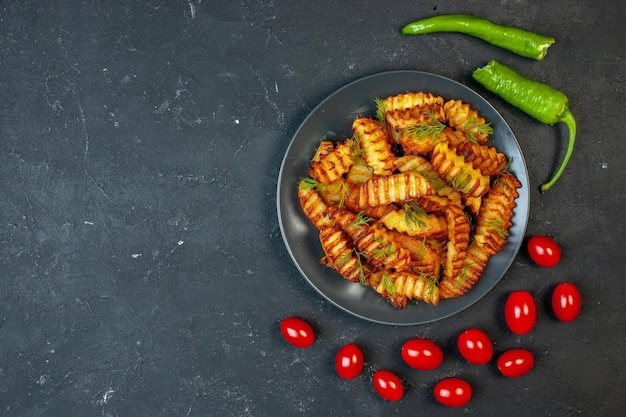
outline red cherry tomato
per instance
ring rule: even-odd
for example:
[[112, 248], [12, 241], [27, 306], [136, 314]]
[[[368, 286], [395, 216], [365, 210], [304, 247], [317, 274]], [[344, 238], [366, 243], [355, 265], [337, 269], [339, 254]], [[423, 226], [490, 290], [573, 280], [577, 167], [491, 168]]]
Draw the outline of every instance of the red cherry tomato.
[[386, 370], [377, 370], [373, 376], [373, 385], [376, 391], [380, 396], [389, 401], [397, 401], [401, 399], [404, 393], [404, 388], [399, 377], [390, 371]]
[[435, 343], [427, 339], [419, 338], [408, 339], [403, 345], [401, 355], [404, 361], [411, 367], [418, 370], [432, 370], [438, 367], [442, 363], [443, 357], [443, 352]]
[[441, 380], [434, 386], [434, 395], [437, 401], [443, 405], [450, 407], [460, 407], [466, 405], [471, 399], [472, 389], [469, 383], [462, 379], [454, 377], [450, 377]]
[[488, 335], [482, 330], [475, 328], [470, 328], [460, 334], [457, 340], [457, 347], [462, 357], [470, 363], [480, 365], [486, 364], [491, 360], [493, 353], [493, 345]]
[[559, 263], [561, 256], [561, 250], [558, 244], [550, 237], [538, 235], [539, 236], [534, 236], [529, 239], [527, 245], [528, 252], [532, 260], [539, 266], [547, 268], [551, 268], [555, 266]]
[[516, 348], [505, 351], [497, 360], [497, 366], [503, 376], [510, 378], [518, 378], [528, 373], [534, 365], [534, 357], [530, 351], [523, 349]]
[[340, 348], [336, 355], [335, 362], [335, 368], [340, 378], [349, 379], [355, 378], [361, 374], [364, 366], [364, 356], [360, 348], [354, 344], [347, 344]]
[[555, 288], [552, 294], [551, 302], [553, 311], [558, 320], [565, 322], [570, 322], [576, 319], [580, 311], [581, 305], [581, 297], [577, 287], [570, 283], [560, 283]]
[[305, 348], [311, 346], [315, 340], [315, 335], [313, 330], [309, 323], [302, 319], [297, 317], [289, 317], [282, 320], [280, 324], [281, 333], [287, 342], [296, 347], [301, 348]]
[[529, 333], [533, 328], [536, 322], [537, 315], [536, 304], [531, 294], [526, 291], [514, 291], [507, 298], [504, 309], [505, 320], [510, 330], [514, 333], [520, 335]]

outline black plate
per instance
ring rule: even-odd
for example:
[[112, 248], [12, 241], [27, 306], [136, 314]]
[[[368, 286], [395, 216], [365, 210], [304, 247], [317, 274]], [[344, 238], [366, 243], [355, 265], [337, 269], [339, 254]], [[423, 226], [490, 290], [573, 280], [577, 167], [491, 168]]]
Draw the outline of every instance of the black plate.
[[[296, 132], [285, 154], [279, 174], [277, 202], [279, 222], [284, 241], [294, 262], [304, 277], [321, 295], [340, 308], [358, 317], [379, 323], [397, 325], [411, 325], [427, 323], [447, 317], [459, 312], [476, 302], [494, 287], [507, 271], [518, 252], [523, 240], [529, 213], [528, 174], [522, 153], [514, 134], [499, 113], [482, 97], [464, 85], [439, 75], [416, 71], [392, 71], [369, 76], [350, 83], [329, 96], [312, 111]], [[469, 104], [490, 123], [495, 131], [488, 142], [513, 160], [509, 169], [523, 185], [520, 189], [509, 238], [502, 252], [491, 257], [481, 279], [468, 293], [456, 299], [442, 300], [436, 307], [425, 303], [410, 304], [403, 310], [396, 309], [372, 289], [346, 280], [333, 270], [320, 264], [320, 260], [324, 255], [319, 241], [318, 232], [302, 212], [297, 195], [297, 184], [302, 178], [307, 177], [310, 160], [321, 140], [343, 140], [352, 135], [351, 126], [357, 115], [371, 116], [375, 113], [374, 97], [382, 98], [410, 91], [414, 92], [423, 91], [442, 96], [445, 100], [458, 99]]]

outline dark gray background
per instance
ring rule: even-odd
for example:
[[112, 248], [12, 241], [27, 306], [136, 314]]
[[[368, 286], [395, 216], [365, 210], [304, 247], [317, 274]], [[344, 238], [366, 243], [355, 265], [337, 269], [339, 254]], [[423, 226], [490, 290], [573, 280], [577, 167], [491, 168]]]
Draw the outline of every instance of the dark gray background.
[[[214, 2], [208, 0], [108, 1], [4, 1], [0, 1], [0, 269], [0, 414], [8, 416], [387, 416], [399, 415], [546, 416], [618, 416], [625, 402], [624, 350], [625, 308], [622, 206], [626, 196], [622, 164], [625, 160], [623, 100], [626, 65], [622, 29], [626, 14], [619, 1], [333, 1], [317, 3], [291, 0]], [[459, 315], [423, 326], [393, 327], [362, 321], [327, 303], [298, 273], [283, 244], [276, 213], [276, 188], [281, 159], [297, 127], [319, 102], [344, 84], [370, 74], [393, 69], [415, 69], [444, 75], [477, 90], [501, 112], [518, 138], [527, 161], [531, 185], [531, 209], [527, 235], [548, 234], [562, 244], [563, 259], [555, 269], [536, 268], [521, 251], [504, 279], [483, 299]], [[569, 95], [579, 126], [577, 146], [567, 172], [552, 190], [540, 195], [537, 187], [551, 175], [564, 149], [565, 126], [545, 127], [476, 85], [470, 71], [494, 58]], [[543, 62], [524, 59], [467, 36], [450, 34], [404, 37], [398, 31], [407, 22], [438, 13], [474, 13], [502, 23], [550, 34], [557, 39]], [[524, 378], [509, 381], [499, 375], [493, 364], [479, 367], [466, 364], [453, 347], [458, 332], [475, 325], [491, 334], [497, 354], [510, 347], [526, 347], [535, 353], [536, 368]], [[535, 330], [526, 336], [512, 336], [503, 322], [502, 307], [507, 294], [520, 288], [534, 292], [540, 312]], [[443, 347], [446, 359], [438, 370], [419, 373], [402, 364], [399, 353], [403, 341], [414, 336], [429, 337]], [[577, 322], [557, 323], [546, 304], [554, 284], [572, 280], [581, 290], [584, 306]], [[475, 389], [471, 404], [459, 410], [440, 407], [430, 394], [435, 381], [448, 375], [466, 378]], [[366, 351], [367, 371], [352, 382], [340, 380], [333, 371], [333, 356], [342, 343], [357, 342]], [[316, 327], [318, 339], [313, 347], [302, 351], [286, 344], [277, 329], [281, 319], [291, 315], [305, 317]], [[405, 398], [389, 404], [375, 394], [370, 383], [372, 371], [386, 367], [405, 379]]]

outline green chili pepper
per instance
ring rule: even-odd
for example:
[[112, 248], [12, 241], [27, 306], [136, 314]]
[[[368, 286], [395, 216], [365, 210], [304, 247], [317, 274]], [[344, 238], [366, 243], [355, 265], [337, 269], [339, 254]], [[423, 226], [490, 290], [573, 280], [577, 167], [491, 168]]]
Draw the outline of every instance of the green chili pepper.
[[402, 34], [409, 35], [414, 35], [441, 32], [455, 32], [467, 34], [473, 36], [522, 56], [538, 60], [542, 60], [545, 56], [549, 47], [555, 42], [554, 38], [514, 27], [500, 25], [486, 19], [464, 14], [449, 14], [435, 16], [410, 23], [403, 27]]
[[560, 122], [566, 123], [569, 131], [568, 143], [565, 155], [553, 178], [541, 186], [541, 191], [546, 191], [552, 187], [560, 177], [569, 161], [573, 151], [576, 134], [576, 121], [569, 107], [569, 100], [565, 94], [543, 83], [529, 79], [500, 63], [493, 60], [483, 67], [476, 69], [473, 73], [473, 78], [490, 91], [498, 95], [511, 104], [543, 123], [551, 125]]

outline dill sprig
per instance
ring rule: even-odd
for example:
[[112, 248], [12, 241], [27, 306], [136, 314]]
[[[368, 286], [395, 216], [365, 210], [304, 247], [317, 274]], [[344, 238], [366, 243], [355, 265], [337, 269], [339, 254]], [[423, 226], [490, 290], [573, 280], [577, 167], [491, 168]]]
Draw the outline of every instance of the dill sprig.
[[358, 134], [354, 134], [351, 146], [352, 156], [355, 162], [356, 163], [365, 164], [364, 156], [365, 154], [365, 149], [361, 145], [361, 139]]
[[455, 176], [447, 175], [447, 179], [450, 186], [457, 191], [466, 194], [471, 190], [471, 176], [463, 169], [460, 174]]
[[467, 262], [462, 268], [458, 275], [457, 275], [455, 279], [454, 286], [456, 289], [460, 289], [462, 287], [466, 285], [468, 278], [468, 271], [472, 265], [472, 262]]
[[339, 208], [344, 208], [345, 206], [345, 198], [350, 196], [351, 192], [350, 188], [349, 188], [345, 182], [345, 181], [341, 180], [334, 185], [333, 186], [337, 188], [332, 191], [339, 196]]
[[395, 295], [395, 287], [393, 282], [389, 276], [386, 271], [383, 271], [381, 279], [381, 282], [385, 291], [386, 292], [391, 295]]
[[412, 137], [414, 139], [419, 140], [423, 139], [430, 138], [433, 143], [436, 141], [440, 133], [445, 129], [446, 125], [438, 120], [434, 114], [429, 113], [428, 116], [431, 123], [425, 122], [421, 122], [411, 127], [404, 129], [402, 133]]
[[507, 235], [504, 225], [502, 221], [498, 219], [494, 219], [494, 220], [487, 221], [484, 223], [488, 226], [498, 234], [501, 238], [506, 239]]
[[380, 245], [372, 251], [375, 257], [379, 259], [383, 259], [394, 255], [396, 251], [395, 244], [387, 242], [383, 237], [379, 237], [374, 240]]
[[358, 269], [359, 278], [359, 282], [363, 285], [365, 285], [367, 280], [367, 275], [368, 275], [370, 271], [369, 270], [365, 265], [362, 260], [362, 256], [366, 258], [365, 254], [359, 251], [355, 248], [354, 247], [353, 251], [356, 257], [356, 264], [355, 268]]
[[360, 211], [355, 217], [355, 219], [347, 226], [350, 227], [362, 227], [369, 226], [369, 224], [373, 219], [365, 215], [365, 211]]
[[306, 177], [301, 180], [299, 184], [299, 187], [303, 189], [315, 189], [319, 186], [320, 182], [310, 177]]
[[465, 123], [462, 129], [467, 136], [469, 140], [473, 143], [477, 143], [477, 139], [475, 135], [475, 132], [483, 134], [491, 135], [493, 133], [493, 129], [489, 123], [478, 123], [478, 118], [472, 118]]
[[438, 281], [437, 277], [424, 274], [420, 274], [420, 277], [425, 280], [426, 284], [426, 286], [425, 295], [430, 298], [434, 295], [437, 290], [437, 287]]
[[385, 109], [383, 100], [377, 97], [374, 100], [376, 107], [376, 113], [375, 118], [382, 123], [386, 122], [385, 121], [385, 117], [386, 111]]
[[422, 219], [426, 214], [425, 210], [415, 203], [405, 203], [403, 208], [405, 213], [405, 222], [407, 226], [411, 227], [415, 226], [422, 229], [426, 227], [426, 222]]

